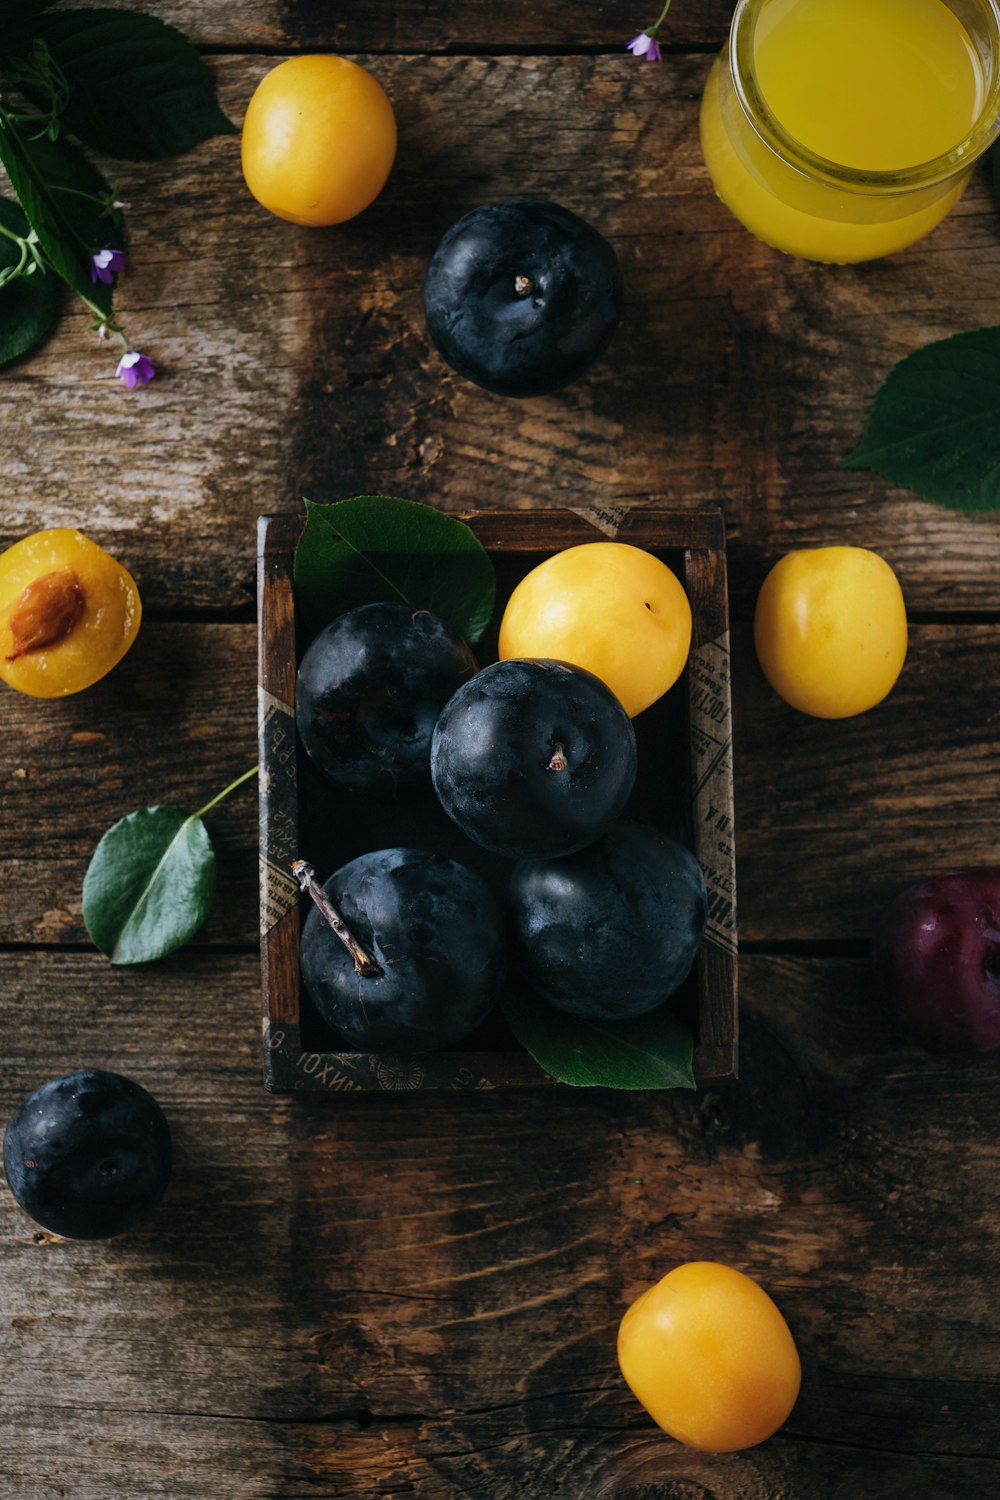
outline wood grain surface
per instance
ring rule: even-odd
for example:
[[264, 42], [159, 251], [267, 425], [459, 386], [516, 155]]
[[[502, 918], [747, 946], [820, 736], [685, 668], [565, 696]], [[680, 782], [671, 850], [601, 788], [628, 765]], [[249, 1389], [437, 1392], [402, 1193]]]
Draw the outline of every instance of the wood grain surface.
[[[223, 611], [252, 607], [256, 516], [358, 492], [395, 493], [457, 511], [564, 505], [614, 525], [622, 509], [658, 497], [678, 507], [721, 506], [727, 519], [734, 613], [746, 613], [769, 563], [788, 546], [840, 541], [875, 547], [898, 569], [911, 610], [998, 611], [1000, 582], [991, 551], [993, 519], [951, 514], [839, 462], [858, 443], [875, 390], [898, 358], [933, 338], [1000, 320], [1000, 215], [982, 169], [956, 210], [928, 240], [887, 261], [834, 269], [791, 260], [750, 238], [714, 197], [699, 157], [696, 109], [709, 58], [683, 55], [658, 68], [624, 57], [366, 57], [396, 103], [402, 139], [396, 168], [383, 195], [360, 219], [326, 232], [300, 229], [266, 215], [244, 189], [236, 138], [211, 140], [186, 157], [149, 167], [121, 164], [111, 176], [131, 204], [132, 265], [119, 296], [125, 328], [162, 366], [162, 380], [139, 392], [124, 391], [82, 313], [71, 306], [46, 347], [6, 372], [0, 387], [6, 483], [0, 496], [0, 543], [41, 524], [78, 524], [123, 556], [153, 609]], [[558, 395], [522, 402], [489, 396], [448, 371], [429, 343], [422, 312], [423, 270], [439, 237], [460, 213], [488, 200], [517, 195], [547, 195], [590, 218], [615, 243], [626, 281], [625, 319], [608, 355], [588, 379]], [[235, 121], [275, 56], [212, 58], [227, 108]]]
[[[993, 1144], [999, 1123], [996, 1063], [964, 1067], [914, 1054], [869, 997], [863, 961], [752, 956], [743, 960], [744, 1079], [726, 1093], [635, 1098], [594, 1095], [271, 1099], [260, 1090], [252, 956], [180, 955], [154, 970], [112, 971], [94, 954], [5, 954], [6, 1042], [0, 1101], [5, 1114], [38, 1077], [90, 1062], [124, 1070], [159, 1096], [173, 1126], [178, 1162], [168, 1200], [143, 1228], [110, 1245], [40, 1242], [26, 1218], [5, 1210], [1, 1239], [6, 1335], [0, 1347], [5, 1496], [393, 1495], [524, 1497], [777, 1497], [839, 1493], [874, 1500], [896, 1495], [985, 1496], [995, 1479], [997, 1305], [991, 1289], [998, 1245]], [[614, 1360], [615, 1328], [627, 1301], [678, 1258], [724, 1259], [761, 1278], [780, 1303], [806, 1356], [803, 1395], [786, 1429], [760, 1450], [724, 1457], [691, 1454], [657, 1434], [621, 1384]]]
[[[597, 4], [564, 5], [560, 0], [537, 0], [531, 4], [503, 4], [496, 0], [445, 0], [432, 6], [424, 0], [381, 0], [367, 4], [332, 3], [328, 0], [241, 0], [237, 11], [223, 0], [163, 0], [145, 7], [171, 23], [182, 27], [200, 46], [227, 51], [272, 48], [294, 52], [312, 49], [328, 51], [446, 52], [548, 52], [556, 54], [579, 49], [619, 53], [640, 28], [654, 24], [663, 0], [603, 0]], [[664, 47], [719, 48], [727, 34], [733, 7], [726, 0], [676, 0], [668, 27], [660, 35]], [[107, 0], [117, 8], [128, 8], [132, 0]]]
[[[867, 941], [874, 918], [897, 888], [957, 863], [988, 864], [997, 856], [995, 812], [1000, 756], [994, 710], [979, 717], [985, 686], [1000, 679], [1000, 639], [993, 625], [919, 625], [912, 628], [909, 659], [894, 694], [870, 714], [835, 724], [806, 718], [779, 702], [754, 661], [750, 625], [739, 624], [733, 637], [737, 852], [741, 942]], [[85, 696], [50, 703], [5, 693], [5, 733], [0, 743], [0, 784], [4, 789], [5, 838], [0, 843], [0, 940], [4, 942], [78, 945], [86, 941], [80, 895], [86, 864], [103, 829], [135, 807], [166, 801], [194, 811], [255, 760], [254, 626], [150, 621], [121, 668]], [[257, 934], [256, 796], [248, 786], [207, 818], [221, 858], [220, 897], [199, 942], [250, 945]]]
[[[949, 332], [1000, 322], [1000, 213], [983, 167], [952, 216], [926, 241], [889, 260], [845, 269], [791, 261], [746, 236], [712, 195], [696, 141], [699, 93], [732, 7], [673, 0], [662, 67], [632, 61], [622, 44], [657, 12], [630, 4], [480, 3], [151, 0], [147, 9], [185, 28], [203, 49], [234, 121], [271, 64], [300, 50], [339, 50], [369, 65], [394, 99], [400, 154], [383, 196], [354, 223], [317, 233], [272, 220], [245, 192], [235, 137], [156, 166], [104, 165], [131, 206], [132, 266], [120, 289], [124, 324], [162, 372], [148, 389], [129, 394], [73, 304], [43, 348], [0, 372], [0, 547], [43, 525], [76, 524], [135, 570], [147, 610], [136, 647], [104, 683], [61, 703], [0, 696], [0, 1123], [42, 1079], [86, 1064], [120, 1069], [159, 1097], [175, 1133], [175, 1177], [162, 1208], [134, 1233], [104, 1244], [58, 1241], [36, 1230], [0, 1182], [0, 1500], [551, 1500], [987, 1500], [1000, 1476], [1000, 1314], [993, 1291], [1000, 1241], [996, 1164], [1000, 1062], [929, 1056], [907, 1041], [871, 990], [866, 950], [877, 912], [899, 885], [960, 863], [996, 863], [1000, 577], [996, 517], [961, 517], [838, 462], [858, 441], [875, 390], [898, 357]], [[373, 489], [459, 511], [569, 507], [613, 534], [626, 508], [653, 503], [725, 512], [732, 593], [742, 1079], [723, 1091], [636, 1096], [573, 1092], [270, 1098], [261, 1087], [256, 800], [252, 784], [207, 816], [220, 859], [219, 896], [207, 925], [186, 951], [151, 967], [114, 969], [89, 945], [81, 914], [81, 880], [96, 840], [123, 813], [160, 801], [197, 809], [255, 760], [254, 549], [257, 516]], [[420, 300], [425, 263], [443, 230], [468, 207], [512, 195], [547, 195], [590, 218], [617, 247], [628, 297], [622, 330], [591, 377], [559, 395], [522, 403], [490, 397], [449, 372], [429, 345]], [[627, 1303], [679, 1260], [719, 1259], [757, 1276], [785, 1312], [803, 1357], [803, 1393], [785, 1429], [758, 1449], [725, 1457], [692, 1453], [658, 1432], [618, 1376], [614, 1334]], [[873, 546], [898, 569], [912, 618], [909, 657], [896, 691], [871, 714], [834, 725], [804, 718], [777, 700], [755, 664], [749, 620], [760, 579], [782, 551], [830, 541]]]

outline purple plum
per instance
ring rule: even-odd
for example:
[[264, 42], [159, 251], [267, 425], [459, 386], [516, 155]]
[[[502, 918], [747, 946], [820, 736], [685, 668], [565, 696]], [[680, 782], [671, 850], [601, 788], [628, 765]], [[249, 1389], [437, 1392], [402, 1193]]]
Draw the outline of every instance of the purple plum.
[[908, 887], [895, 898], [882, 917], [874, 948], [874, 967], [877, 988], [916, 1039], [933, 1050], [990, 1054], [1000, 1052], [1000, 867], [973, 867], [949, 872]]

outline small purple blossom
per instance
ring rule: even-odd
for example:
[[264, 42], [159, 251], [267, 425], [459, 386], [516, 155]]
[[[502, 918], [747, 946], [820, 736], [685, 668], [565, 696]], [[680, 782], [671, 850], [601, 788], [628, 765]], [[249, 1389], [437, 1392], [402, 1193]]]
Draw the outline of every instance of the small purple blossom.
[[656, 36], [666, 19], [672, 0], [664, 0], [663, 7], [655, 23], [645, 28], [627, 43], [627, 49], [636, 57], [645, 57], [648, 62], [662, 62], [662, 54]]
[[93, 283], [100, 282], [107, 285], [111, 285], [113, 275], [123, 271], [127, 264], [128, 257], [124, 251], [111, 248], [105, 248], [93, 253], [91, 265], [91, 279]]
[[645, 57], [648, 62], [658, 62], [662, 60], [662, 55], [658, 44], [655, 38], [647, 32], [642, 31], [627, 44], [627, 50], [631, 51], [635, 57]]
[[133, 389], [140, 385], [148, 384], [154, 377], [156, 372], [152, 360], [137, 351], [128, 351], [122, 356], [116, 372], [127, 388]]

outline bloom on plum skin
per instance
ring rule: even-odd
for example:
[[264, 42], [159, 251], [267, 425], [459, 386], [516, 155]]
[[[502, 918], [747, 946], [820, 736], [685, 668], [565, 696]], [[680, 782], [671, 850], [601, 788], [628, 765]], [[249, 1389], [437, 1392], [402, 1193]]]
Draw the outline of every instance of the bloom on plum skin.
[[121, 272], [126, 268], [128, 260], [126, 252], [112, 248], [104, 248], [93, 253], [91, 260], [91, 279], [93, 283], [112, 284], [113, 275]]
[[119, 363], [116, 372], [126, 386], [130, 389], [147, 384], [154, 378], [156, 371], [152, 360], [137, 351], [131, 350], [124, 353]]

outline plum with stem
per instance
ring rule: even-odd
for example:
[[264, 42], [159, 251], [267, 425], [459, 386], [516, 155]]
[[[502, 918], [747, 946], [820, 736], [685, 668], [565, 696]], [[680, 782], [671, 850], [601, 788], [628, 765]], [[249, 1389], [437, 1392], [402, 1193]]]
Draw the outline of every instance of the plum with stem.
[[292, 871], [315, 905], [303, 925], [300, 972], [320, 1016], [354, 1049], [412, 1053], [442, 1049], [466, 1035], [484, 1020], [498, 997], [506, 966], [503, 921], [498, 905], [485, 882], [454, 859], [417, 849], [391, 848], [366, 853], [336, 871], [321, 887], [308, 863], [296, 860]]
[[493, 852], [511, 858], [552, 857], [572, 852], [597, 838], [625, 805], [634, 784], [637, 767], [636, 739], [630, 718], [612, 692], [593, 673], [563, 662], [544, 659], [510, 659], [491, 664], [457, 691], [441, 713], [432, 738], [431, 769], [434, 788], [446, 812], [467, 836]]
[[621, 306], [621, 279], [616, 254], [605, 238], [582, 218], [553, 202], [520, 199], [477, 207], [446, 231], [429, 262], [424, 292], [428, 330], [441, 355], [460, 374], [493, 393], [519, 398], [552, 392], [582, 376], [608, 346], [617, 327]]

